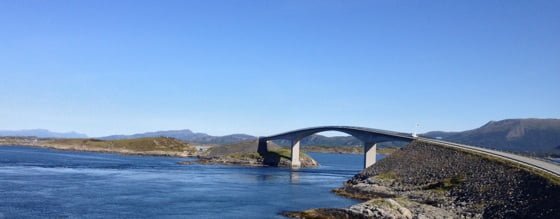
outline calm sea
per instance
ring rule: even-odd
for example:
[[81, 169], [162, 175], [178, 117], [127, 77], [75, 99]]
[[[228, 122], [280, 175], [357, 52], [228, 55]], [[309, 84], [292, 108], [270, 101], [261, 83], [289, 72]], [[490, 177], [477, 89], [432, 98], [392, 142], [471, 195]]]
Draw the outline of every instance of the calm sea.
[[283, 218], [277, 213], [288, 210], [301, 210], [320, 207], [345, 207], [358, 202], [337, 196], [329, 192], [360, 171], [363, 162], [361, 155], [326, 154], [309, 153], [323, 165], [319, 168], [305, 169], [295, 171], [285, 168], [243, 167], [215, 165], [180, 165], [176, 162], [187, 160], [182, 158], [147, 156], [132, 156], [86, 152], [75, 152], [27, 147], [5, 146], [0, 148], [0, 218], [194, 218]]

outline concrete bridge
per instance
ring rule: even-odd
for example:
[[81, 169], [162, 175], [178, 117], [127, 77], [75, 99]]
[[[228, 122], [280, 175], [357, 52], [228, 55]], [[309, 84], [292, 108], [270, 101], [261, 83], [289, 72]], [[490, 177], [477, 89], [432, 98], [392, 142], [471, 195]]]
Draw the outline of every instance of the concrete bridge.
[[277, 140], [289, 140], [291, 143], [291, 157], [292, 161], [291, 164], [292, 168], [299, 168], [301, 165], [299, 158], [300, 150], [300, 141], [306, 137], [320, 132], [329, 131], [339, 131], [350, 135], [362, 141], [364, 148], [364, 169], [372, 165], [376, 162], [376, 144], [383, 142], [394, 141], [404, 141], [409, 142], [415, 139], [412, 134], [406, 133], [401, 133], [383, 130], [348, 126], [323, 126], [321, 127], [316, 127], [296, 130], [279, 134], [266, 137], [259, 137], [259, 151], [262, 148], [267, 148], [268, 141]]
[[409, 133], [402, 133], [377, 129], [346, 126], [323, 126], [319, 127], [308, 128], [291, 131], [266, 137], [259, 137], [259, 150], [266, 150], [268, 142], [274, 140], [287, 140], [291, 141], [291, 156], [293, 168], [299, 168], [301, 164], [299, 159], [300, 141], [304, 138], [313, 134], [326, 131], [339, 131], [353, 136], [362, 141], [364, 148], [364, 168], [371, 166], [376, 162], [375, 158], [376, 154], [376, 144], [383, 142], [394, 141], [402, 141], [409, 142], [414, 140], [427, 142], [444, 147], [453, 148], [459, 150], [468, 151], [487, 156], [491, 156], [495, 158], [504, 160], [530, 168], [535, 169], [560, 177], [560, 165], [537, 159], [514, 154], [506, 152], [493, 150], [484, 148], [422, 137], [417, 137]]

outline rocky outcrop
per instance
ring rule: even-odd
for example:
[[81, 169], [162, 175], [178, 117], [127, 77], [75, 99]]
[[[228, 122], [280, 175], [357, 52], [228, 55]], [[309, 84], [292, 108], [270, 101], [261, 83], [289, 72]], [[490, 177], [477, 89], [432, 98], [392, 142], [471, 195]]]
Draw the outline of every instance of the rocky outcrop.
[[[291, 167], [291, 160], [287, 157], [281, 156], [276, 153], [272, 152], [266, 155], [262, 156], [257, 153], [250, 153], [234, 154], [225, 156], [211, 157], [199, 157], [198, 163], [205, 164], [215, 164], [230, 165], [253, 166], [264, 166], [287, 167]], [[315, 167], [319, 165], [317, 161], [310, 157], [306, 155], [301, 155], [300, 159], [301, 167]]]
[[[560, 218], [560, 209], [557, 202], [560, 197], [560, 188], [559, 179], [511, 164], [507, 162], [438, 145], [422, 142], [413, 142], [407, 147], [397, 151], [349, 180], [343, 187], [335, 190], [336, 194], [368, 201], [342, 210], [320, 210], [314, 211], [314, 217], [324, 212], [324, 216], [330, 216], [329, 212], [352, 212], [347, 215], [357, 214], [364, 218], [387, 218], [378, 212], [388, 212], [395, 218], [403, 216], [387, 209], [407, 208], [413, 218]], [[288, 216], [303, 218], [315, 218], [301, 212]], [[399, 205], [394, 205], [395, 200]]]
[[[258, 146], [258, 142], [254, 139], [249, 141], [242, 142], [221, 146], [217, 146], [210, 149], [206, 154], [199, 156], [198, 162], [202, 164], [216, 164], [254, 166], [264, 166], [287, 167], [291, 167], [291, 151], [286, 148], [271, 144], [265, 151], [259, 151]], [[300, 153], [300, 157], [301, 167], [315, 167], [319, 165], [313, 158], [304, 153]]]

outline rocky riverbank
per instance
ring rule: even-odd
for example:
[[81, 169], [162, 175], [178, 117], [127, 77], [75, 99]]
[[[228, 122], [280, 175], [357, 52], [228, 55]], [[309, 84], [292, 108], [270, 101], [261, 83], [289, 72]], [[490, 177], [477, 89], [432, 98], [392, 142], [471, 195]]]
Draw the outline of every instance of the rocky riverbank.
[[558, 179], [499, 160], [424, 142], [412, 142], [409, 146], [396, 152], [355, 176], [334, 192], [341, 195], [366, 201], [344, 209], [313, 209], [302, 212], [285, 212], [284, 215], [296, 218], [480, 218], [560, 218], [560, 209], [558, 203], [560, 196], [560, 184]]

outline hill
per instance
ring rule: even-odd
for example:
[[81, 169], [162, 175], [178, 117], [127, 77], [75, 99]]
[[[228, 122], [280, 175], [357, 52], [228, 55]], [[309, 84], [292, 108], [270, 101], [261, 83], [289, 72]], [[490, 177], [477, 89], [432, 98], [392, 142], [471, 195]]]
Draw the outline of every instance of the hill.
[[195, 133], [188, 129], [181, 130], [177, 130], [159, 131], [142, 133], [130, 135], [114, 135], [98, 138], [105, 140], [131, 139], [151, 137], [169, 137], [181, 140], [183, 141], [201, 144], [229, 144], [249, 140], [256, 139], [256, 137], [250, 135], [242, 134], [235, 134], [223, 136], [212, 136], [205, 133]]
[[481, 127], [471, 130], [460, 132], [429, 132], [424, 134], [424, 136], [443, 139], [449, 141], [479, 146], [494, 148], [501, 150], [545, 154], [560, 154], [560, 119], [509, 119], [498, 121], [491, 121]]
[[30, 129], [26, 130], [6, 130], [0, 131], [0, 136], [6, 136], [19, 137], [32, 136], [40, 138], [85, 138], [89, 137], [87, 135], [75, 132], [54, 132], [44, 129]]
[[92, 151], [99, 152], [113, 152], [125, 154], [153, 155], [176, 156], [190, 156], [195, 155], [196, 151], [195, 147], [176, 139], [163, 137], [114, 140], [84, 139], [43, 139], [20, 137], [5, 137], [0, 139], [0, 145], [23, 145], [52, 148], [64, 150]]

